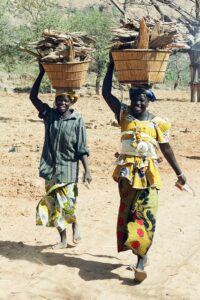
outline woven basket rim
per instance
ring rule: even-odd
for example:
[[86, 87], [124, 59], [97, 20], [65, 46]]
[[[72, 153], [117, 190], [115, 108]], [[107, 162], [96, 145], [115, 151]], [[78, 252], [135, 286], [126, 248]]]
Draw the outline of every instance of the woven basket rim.
[[53, 63], [42, 63], [42, 65], [75, 65], [89, 63], [92, 61], [90, 60], [85, 60], [87, 61], [73, 62], [67, 62], [61, 63], [63, 62]]
[[112, 54], [114, 52], [154, 52], [165, 53], [169, 53], [172, 51], [168, 50], [162, 50], [146, 49], [122, 49], [120, 50], [111, 50]]

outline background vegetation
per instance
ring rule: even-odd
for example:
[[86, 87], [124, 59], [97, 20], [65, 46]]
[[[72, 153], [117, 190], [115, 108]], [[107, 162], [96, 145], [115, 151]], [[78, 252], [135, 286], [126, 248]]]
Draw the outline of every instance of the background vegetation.
[[[92, 7], [82, 10], [60, 7], [55, 1], [49, 0], [1, 0], [0, 5], [0, 37], [1, 35], [0, 52], [1, 59], [0, 66], [0, 70], [1, 78], [0, 87], [5, 86], [1, 84], [6, 80], [15, 82], [16, 88], [29, 88], [31, 85], [38, 71], [37, 64], [33, 57], [19, 51], [17, 46], [23, 45], [29, 42], [37, 41], [45, 28], [64, 31], [84, 31], [96, 38], [96, 48], [93, 57], [90, 71], [94, 72], [96, 92], [98, 94], [100, 90], [100, 86], [105, 70], [108, 57], [108, 50], [111, 38], [112, 38], [111, 27], [115, 25], [119, 25], [119, 18], [116, 11], [108, 12], [97, 7]], [[168, 86], [174, 86], [184, 87], [188, 86], [190, 76], [188, 67], [189, 63], [189, 58], [184, 54], [179, 54], [171, 57], [166, 76]], [[47, 77], [43, 82], [42, 88], [44, 92], [49, 90], [50, 86]]]

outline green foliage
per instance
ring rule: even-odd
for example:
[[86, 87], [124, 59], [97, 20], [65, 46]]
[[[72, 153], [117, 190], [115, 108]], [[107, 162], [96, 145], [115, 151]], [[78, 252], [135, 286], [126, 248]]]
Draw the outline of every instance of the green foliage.
[[34, 24], [36, 27], [42, 13], [46, 11], [47, 11], [49, 7], [54, 7], [54, 2], [51, 0], [8, 0], [9, 9], [14, 15], [27, 20], [32, 26]]
[[16, 33], [14, 29], [14, 25], [10, 22], [7, 10], [6, 0], [5, 2], [4, 0], [0, 2], [0, 34], [1, 38], [0, 49], [0, 55], [5, 66], [6, 66], [6, 71], [11, 72], [15, 63], [15, 56], [14, 54], [16, 45], [15, 45], [14, 41], [16, 38]]
[[9, 0], [10, 7], [12, 3], [12, 8], [10, 8], [11, 12], [15, 14], [16, 17], [20, 18], [21, 22], [20, 26], [15, 26], [21, 43], [25, 43], [31, 41], [38, 40], [45, 28], [46, 29], [52, 29], [61, 30], [63, 21], [66, 12], [60, 9], [56, 2], [51, 0]]
[[[38, 69], [33, 57], [18, 50], [18, 45], [26, 45], [27, 43], [37, 41], [40, 37], [45, 28], [59, 30], [64, 32], [68, 31], [72, 32], [77, 31], [86, 32], [89, 36], [93, 36], [96, 41], [95, 50], [93, 54], [90, 70], [96, 73], [96, 91], [99, 92], [100, 84], [102, 78], [105, 72], [109, 49], [112, 33], [111, 28], [116, 25], [119, 19], [114, 16], [115, 12], [110, 13], [102, 12], [95, 7], [79, 10], [70, 8], [65, 10], [59, 6], [56, 0], [0, 0], [0, 34], [1, 38], [0, 49], [0, 54], [2, 58], [0, 66], [3, 71], [21, 74], [24, 72], [27, 74], [37, 74]], [[170, 57], [170, 60], [166, 74], [166, 82], [172, 85], [178, 82], [179, 87], [187, 85], [190, 80], [189, 63], [189, 59], [188, 55], [179, 53]], [[44, 91], [49, 90], [50, 85], [47, 79], [45, 79], [42, 88]]]
[[14, 70], [18, 64], [26, 63], [31, 60], [30, 55], [25, 54], [19, 51], [18, 46], [28, 44], [26, 43], [37, 41], [40, 36], [45, 29], [53, 29], [60, 30], [63, 26], [63, 20], [66, 18], [65, 11], [61, 10], [55, 2], [51, 0], [3, 0], [0, 4], [0, 33], [1, 37], [0, 52], [1, 57], [3, 57], [3, 64], [6, 71], [10, 72]]
[[42, 81], [40, 87], [40, 93], [47, 93], [51, 92], [51, 84], [48, 78], [46, 77], [48, 76], [45, 76]]
[[[97, 80], [96, 85], [99, 85], [101, 79], [105, 71], [106, 62], [108, 61], [108, 56], [109, 46], [112, 35], [111, 27], [115, 24], [114, 17], [112, 14], [101, 13], [98, 9], [92, 8], [94, 9], [88, 9], [72, 13], [69, 17], [67, 26], [69, 31], [85, 31], [88, 35], [93, 36], [96, 40], [95, 51], [93, 55], [93, 60], [92, 69], [97, 75]], [[97, 94], [99, 91], [99, 86], [96, 86]]]
[[176, 84], [178, 84], [179, 87], [184, 87], [189, 85], [190, 79], [189, 63], [190, 63], [189, 55], [184, 53], [178, 53], [174, 55], [171, 55], [166, 73], [166, 81], [168, 85], [172, 86]]
[[[67, 10], [59, 7], [56, 1], [50, 0], [2, 0], [0, 7], [0, 33], [3, 38], [3, 42], [0, 51], [0, 55], [4, 54], [4, 58], [3, 62], [7, 71], [9, 72], [14, 70], [17, 64], [26, 64], [34, 59], [27, 54], [23, 53], [18, 50], [18, 45], [26, 45], [27, 43], [37, 41], [45, 28], [63, 31], [78, 31], [85, 32], [90, 36], [94, 36], [96, 40], [95, 50], [93, 54], [91, 68], [97, 75], [97, 84], [100, 85], [100, 79], [102, 78], [108, 58], [109, 43], [112, 36], [111, 27], [115, 24], [113, 14], [108, 14], [104, 12], [100, 12], [97, 8], [88, 8], [84, 10], [77, 10], [71, 9]], [[15, 21], [15, 23], [11, 21], [7, 22], [7, 12]]]
[[89, 9], [81, 11], [77, 11], [69, 16], [68, 22], [67, 26], [69, 31], [85, 31], [88, 35], [93, 36], [96, 40], [96, 47], [95, 45], [96, 50], [94, 54], [94, 59], [96, 62], [96, 70], [99, 66], [100, 61], [103, 65], [107, 61], [108, 55], [108, 49], [112, 35], [111, 28], [114, 24], [114, 19], [113, 15], [99, 12], [97, 9]]

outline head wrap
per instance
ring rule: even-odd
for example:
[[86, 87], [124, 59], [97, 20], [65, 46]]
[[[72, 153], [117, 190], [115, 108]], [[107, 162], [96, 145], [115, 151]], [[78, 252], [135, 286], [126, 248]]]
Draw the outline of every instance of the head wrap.
[[61, 96], [67, 96], [73, 105], [77, 100], [78, 98], [78, 95], [76, 94], [77, 93], [71, 90], [66, 91], [62, 89], [57, 89], [56, 92], [56, 97]]
[[152, 91], [148, 89], [135, 87], [131, 87], [129, 91], [129, 94], [130, 98], [136, 97], [142, 94], [146, 95], [146, 96], [148, 100], [149, 101], [154, 102], [156, 100], [156, 96], [155, 95]]

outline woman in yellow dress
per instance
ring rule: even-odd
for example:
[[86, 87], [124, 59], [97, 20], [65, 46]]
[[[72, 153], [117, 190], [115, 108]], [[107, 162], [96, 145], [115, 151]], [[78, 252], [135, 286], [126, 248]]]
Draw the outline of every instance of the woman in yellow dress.
[[139, 282], [143, 281], [147, 275], [144, 269], [147, 258], [147, 253], [152, 243], [156, 222], [156, 215], [158, 203], [158, 191], [161, 185], [158, 164], [159, 157], [157, 152], [160, 150], [178, 177], [178, 181], [181, 185], [185, 184], [186, 179], [177, 162], [172, 149], [169, 143], [169, 132], [171, 125], [168, 120], [155, 116], [147, 110], [148, 104], [156, 100], [154, 93], [150, 90], [146, 88], [131, 88], [129, 92], [131, 101], [130, 106], [123, 104], [111, 93], [114, 64], [111, 59], [107, 71], [104, 81], [102, 93], [105, 100], [111, 109], [115, 114], [121, 129], [121, 141], [122, 147], [117, 159], [117, 165], [114, 171], [113, 176], [114, 180], [118, 182], [119, 187], [120, 201], [117, 228], [117, 236], [118, 252], [129, 250], [131, 249], [133, 253], [137, 255], [137, 264], [134, 269], [135, 273], [135, 280]]

